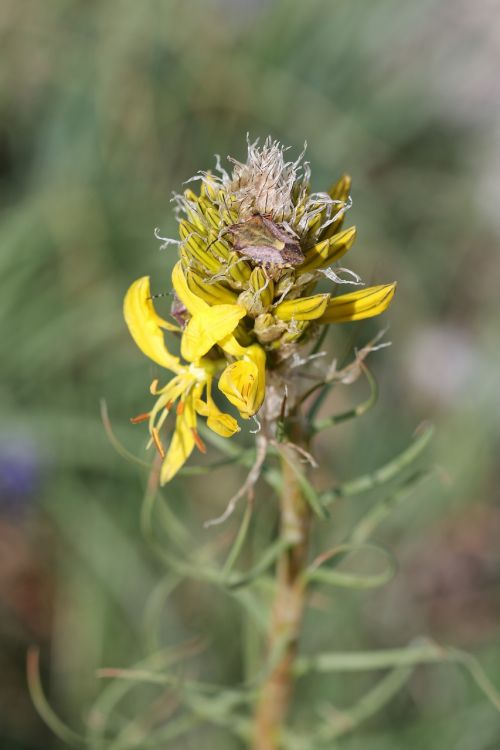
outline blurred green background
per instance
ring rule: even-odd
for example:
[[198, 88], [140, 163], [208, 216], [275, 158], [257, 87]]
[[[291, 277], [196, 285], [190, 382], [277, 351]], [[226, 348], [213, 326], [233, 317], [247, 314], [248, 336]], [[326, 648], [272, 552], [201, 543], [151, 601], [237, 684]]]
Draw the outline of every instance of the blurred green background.
[[[294, 157], [307, 140], [315, 190], [327, 189], [343, 170], [353, 175], [353, 207], [348, 218], [360, 232], [348, 262], [369, 284], [398, 279], [398, 292], [387, 318], [392, 347], [373, 355], [371, 362], [382, 388], [378, 405], [367, 417], [331, 430], [317, 447], [317, 458], [341, 480], [375, 468], [407, 444], [421, 420], [433, 420], [438, 430], [427, 460], [439, 469], [379, 530], [378, 539], [393, 549], [401, 565], [396, 579], [381, 592], [339, 593], [305, 622], [304, 651], [402, 646], [422, 634], [472, 650], [500, 686], [499, 419], [499, 206], [500, 13], [492, 0], [351, 1], [165, 0], [49, 0], [2, 0], [0, 7], [0, 341], [2, 365], [0, 447], [0, 733], [2, 750], [45, 750], [62, 747], [34, 712], [26, 689], [25, 656], [28, 644], [40, 645], [44, 680], [52, 705], [73, 726], [80, 729], [101, 687], [95, 671], [100, 666], [128, 667], [155, 648], [147, 623], [151, 597], [164, 573], [140, 535], [139, 516], [145, 476], [113, 451], [99, 417], [99, 398], [105, 397], [116, 434], [136, 455], [143, 455], [145, 430], [128, 425], [128, 417], [149, 408], [148, 385], [154, 370], [133, 346], [120, 315], [124, 290], [138, 275], [151, 274], [155, 292], [166, 292], [175, 249], [159, 251], [153, 228], [170, 237], [176, 233], [171, 194], [199, 169], [212, 168], [214, 152], [245, 159], [245, 137], [272, 136], [291, 146]], [[456, 666], [420, 668], [399, 697], [354, 735], [337, 743], [350, 750], [449, 750], [496, 750], [500, 745], [500, 717]], [[207, 643], [195, 657], [194, 675], [233, 686], [242, 678], [242, 650], [249, 657], [241, 609], [217, 591], [193, 582], [180, 585], [161, 612], [160, 642], [172, 645], [200, 638]], [[208, 542], [201, 523], [219, 512], [242, 478], [242, 470], [227, 469], [201, 478], [179, 478], [164, 494], [200, 545]], [[299, 685], [295, 708], [299, 720], [315, 720], [317, 706], [347, 707], [371, 682], [366, 675], [309, 679]], [[228, 733], [201, 726], [164, 748], [240, 748]], [[364, 343], [381, 325], [379, 321], [335, 331], [330, 343], [332, 356]], [[271, 533], [273, 496], [263, 487], [256, 509], [254, 544]], [[369, 496], [340, 503], [326, 534], [333, 535], [370, 504]], [[365, 393], [362, 385], [333, 392], [325, 412], [342, 410]], [[157, 698], [157, 692], [135, 691], [118, 722]], [[228, 543], [237, 526], [231, 523], [208, 536], [216, 552]]]

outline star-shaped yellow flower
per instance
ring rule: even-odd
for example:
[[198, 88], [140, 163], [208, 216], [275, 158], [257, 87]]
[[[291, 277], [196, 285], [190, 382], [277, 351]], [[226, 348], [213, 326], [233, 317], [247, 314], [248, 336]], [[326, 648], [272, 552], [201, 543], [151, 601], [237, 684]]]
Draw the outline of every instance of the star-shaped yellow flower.
[[[164, 331], [179, 331], [178, 327], [164, 320], [157, 314], [151, 299], [149, 277], [143, 277], [134, 282], [127, 292], [124, 303], [124, 316], [134, 341], [144, 354], [159, 365], [174, 373], [174, 377], [162, 388], [158, 388], [158, 380], [153, 381], [151, 392], [158, 397], [152, 411], [132, 421], [148, 420], [152, 440], [164, 459], [161, 471], [161, 483], [167, 483], [187, 460], [195, 446], [204, 452], [204, 446], [197, 432], [197, 414], [206, 417], [208, 427], [223, 437], [230, 437], [240, 429], [235, 418], [219, 410], [211, 395], [212, 380], [223, 370], [219, 387], [244, 418], [250, 418], [261, 406], [265, 391], [265, 354], [258, 345], [242, 347], [232, 334], [246, 311], [237, 304], [209, 305], [190, 291], [181, 267], [178, 263], [173, 272], [173, 283], [176, 293], [192, 316], [182, 334], [181, 354], [186, 363], [167, 349], [164, 338]], [[175, 404], [176, 420], [174, 435], [166, 453], [160, 436], [160, 430]], [[204, 357], [215, 345], [220, 346], [226, 354], [240, 359], [228, 365], [225, 359]]]

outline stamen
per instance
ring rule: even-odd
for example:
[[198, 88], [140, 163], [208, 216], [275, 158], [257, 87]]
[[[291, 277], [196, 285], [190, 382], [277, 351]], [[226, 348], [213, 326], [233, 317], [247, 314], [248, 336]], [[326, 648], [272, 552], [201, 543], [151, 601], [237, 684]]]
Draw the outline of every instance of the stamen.
[[157, 450], [162, 459], [165, 457], [165, 450], [161, 441], [159, 435], [157, 428], [152, 428], [151, 433], [154, 442]]
[[176, 411], [177, 416], [181, 416], [184, 412], [185, 407], [185, 403], [184, 401], [180, 401], [177, 406]]
[[148, 413], [143, 413], [129, 419], [132, 424], [136, 424], [141, 423], [148, 420], [150, 416], [150, 415], [149, 411]]
[[150, 386], [150, 392], [152, 395], [156, 395], [159, 381], [158, 378], [155, 378], [152, 382]]
[[205, 454], [207, 450], [205, 445], [201, 439], [195, 428], [191, 428], [193, 435], [194, 440], [197, 447], [201, 453]]

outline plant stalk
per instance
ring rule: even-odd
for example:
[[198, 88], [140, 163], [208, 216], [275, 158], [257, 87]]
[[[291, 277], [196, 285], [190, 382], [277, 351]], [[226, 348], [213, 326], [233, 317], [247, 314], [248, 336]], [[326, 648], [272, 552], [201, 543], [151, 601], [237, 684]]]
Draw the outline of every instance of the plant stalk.
[[[283, 483], [280, 507], [280, 533], [282, 538], [290, 540], [290, 545], [282, 554], [277, 563], [277, 590], [272, 612], [268, 646], [268, 653], [271, 664], [271, 670], [262, 687], [256, 708], [253, 741], [253, 750], [278, 750], [281, 746], [281, 738], [293, 692], [293, 669], [301, 630], [306, 590], [303, 573], [307, 562], [307, 551], [310, 523], [310, 508], [303, 496], [297, 475], [291, 464], [299, 459], [296, 451], [285, 444], [281, 447]], [[304, 441], [294, 436], [294, 442], [298, 445], [304, 445]]]

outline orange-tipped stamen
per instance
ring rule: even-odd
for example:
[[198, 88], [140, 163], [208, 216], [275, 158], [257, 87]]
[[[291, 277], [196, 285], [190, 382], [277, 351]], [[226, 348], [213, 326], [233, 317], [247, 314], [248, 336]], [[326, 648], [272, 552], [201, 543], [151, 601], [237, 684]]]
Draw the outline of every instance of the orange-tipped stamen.
[[143, 413], [129, 419], [132, 424], [137, 424], [148, 420], [150, 416], [150, 415], [149, 411], [148, 413]]
[[179, 417], [180, 416], [183, 414], [185, 406], [185, 402], [184, 401], [180, 401], [177, 406], [176, 413]]
[[195, 428], [191, 428], [192, 430], [194, 440], [197, 447], [201, 453], [206, 453], [207, 450], [205, 445], [201, 439]]
[[151, 433], [154, 442], [158, 452], [162, 459], [165, 457], [165, 450], [159, 436], [158, 430], [156, 428], [152, 428]]

